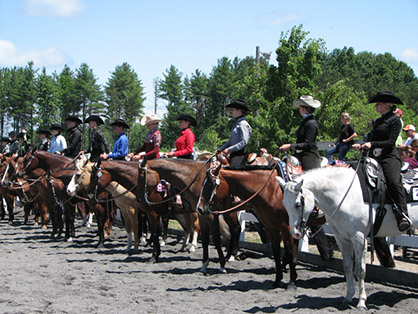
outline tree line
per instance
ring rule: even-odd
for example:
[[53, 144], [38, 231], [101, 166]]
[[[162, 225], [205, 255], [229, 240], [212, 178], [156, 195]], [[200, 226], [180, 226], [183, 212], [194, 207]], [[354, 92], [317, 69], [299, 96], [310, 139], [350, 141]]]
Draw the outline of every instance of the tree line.
[[[162, 150], [172, 149], [179, 132], [176, 117], [182, 113], [189, 113], [195, 116], [199, 126], [193, 129], [196, 136], [196, 148], [213, 151], [229, 138], [232, 123], [226, 107], [233, 99], [244, 99], [253, 110], [247, 118], [253, 129], [249, 150], [256, 152], [263, 146], [273, 154], [281, 144], [295, 141], [295, 134], [301, 118], [297, 110], [292, 109], [292, 101], [300, 96], [309, 94], [320, 100], [323, 105], [314, 113], [320, 126], [318, 141], [332, 141], [337, 137], [340, 129], [339, 117], [341, 112], [349, 112], [356, 131], [361, 136], [369, 131], [369, 122], [378, 116], [373, 105], [367, 105], [367, 98], [381, 90], [393, 90], [405, 103], [400, 106], [404, 115], [403, 120], [405, 124], [417, 124], [418, 94], [418, 80], [413, 71], [407, 64], [394, 58], [390, 53], [376, 54], [369, 52], [356, 53], [351, 46], [327, 51], [324, 40], [308, 38], [309, 33], [300, 25], [280, 34], [276, 62], [270, 62], [262, 57], [258, 60], [250, 56], [242, 59], [221, 57], [208, 75], [197, 69], [191, 75], [185, 75], [172, 64], [155, 83], [155, 98], [167, 101], [167, 110], [160, 128], [163, 136]], [[109, 125], [114, 118], [124, 118], [132, 127], [130, 132], [130, 146], [133, 150], [143, 142], [147, 129], [135, 122], [144, 114], [144, 88], [139, 77], [128, 63], [117, 66], [104, 86], [99, 85], [92, 69], [84, 62], [75, 72], [66, 65], [60, 73], [47, 74], [45, 68], [36, 70], [31, 62], [25, 67], [0, 68], [0, 95], [1, 131], [3, 135], [7, 124], [14, 130], [24, 127], [33, 135], [37, 128], [63, 121], [69, 114], [75, 114], [84, 119], [91, 114], [99, 114], [106, 118], [105, 134], [112, 144], [114, 136]]]

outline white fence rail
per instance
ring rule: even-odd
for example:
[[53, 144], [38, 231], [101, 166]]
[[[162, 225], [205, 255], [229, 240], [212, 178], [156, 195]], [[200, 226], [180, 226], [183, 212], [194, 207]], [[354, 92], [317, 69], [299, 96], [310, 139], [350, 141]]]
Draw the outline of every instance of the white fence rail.
[[[394, 246], [399, 246], [413, 248], [418, 248], [418, 236], [414, 235], [413, 236], [405, 235], [401, 235], [397, 236], [391, 237], [386, 238], [393, 256]], [[259, 223], [256, 217], [251, 213], [243, 211], [238, 211], [238, 217], [240, 224], [241, 228], [240, 241], [245, 241], [245, 223], [250, 222]], [[305, 235], [301, 241], [299, 241], [299, 251], [304, 252], [309, 252], [308, 237]], [[324, 230], [327, 235], [333, 235], [331, 228], [327, 225], [325, 225]]]

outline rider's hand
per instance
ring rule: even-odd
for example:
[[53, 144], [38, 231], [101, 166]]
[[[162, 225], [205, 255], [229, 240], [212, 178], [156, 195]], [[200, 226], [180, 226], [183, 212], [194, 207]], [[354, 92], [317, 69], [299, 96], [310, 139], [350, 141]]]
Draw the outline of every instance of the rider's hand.
[[286, 152], [290, 150], [291, 146], [291, 144], [284, 144], [278, 148], [282, 151]]

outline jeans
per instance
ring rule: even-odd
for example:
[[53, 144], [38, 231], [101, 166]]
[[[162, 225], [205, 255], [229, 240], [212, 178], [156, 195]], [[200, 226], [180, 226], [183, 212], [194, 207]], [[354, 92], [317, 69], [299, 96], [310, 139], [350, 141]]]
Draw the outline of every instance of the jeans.
[[351, 147], [352, 146], [346, 143], [338, 143], [337, 145], [327, 150], [326, 156], [328, 160], [328, 164], [332, 164], [333, 159], [332, 156], [333, 154], [338, 153], [338, 158], [341, 162], [342, 161], [344, 160], [347, 153], [350, 149]]

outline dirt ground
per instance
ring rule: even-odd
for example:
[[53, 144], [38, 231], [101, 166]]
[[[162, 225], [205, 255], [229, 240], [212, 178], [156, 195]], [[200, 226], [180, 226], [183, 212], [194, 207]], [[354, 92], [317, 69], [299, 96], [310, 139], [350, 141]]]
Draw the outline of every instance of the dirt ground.
[[[0, 222], [0, 263], [1, 267], [0, 286], [0, 313], [228, 313], [276, 313], [287, 312], [310, 313], [316, 311], [322, 313], [334, 313], [340, 311], [347, 313], [356, 313], [357, 294], [351, 305], [341, 304], [345, 293], [344, 275], [307, 263], [299, 263], [298, 270], [297, 290], [272, 289], [274, 275], [273, 260], [256, 252], [246, 251], [247, 259], [228, 263], [226, 275], [218, 273], [216, 250], [210, 249], [211, 262], [207, 277], [200, 273], [202, 251], [201, 247], [193, 254], [178, 251], [181, 246], [176, 236], [169, 237], [167, 245], [163, 247], [159, 263], [151, 264], [147, 262], [151, 255], [151, 247], [141, 247], [139, 253], [130, 256], [123, 252], [126, 244], [126, 234], [123, 228], [116, 227], [102, 250], [95, 248], [97, 241], [96, 228], [77, 227], [77, 236], [73, 243], [50, 239], [49, 232], [32, 225], [23, 225], [22, 213], [18, 212], [16, 223]], [[383, 284], [374, 282], [366, 282], [368, 313], [416, 313], [418, 306], [418, 288]], [[288, 282], [290, 274], [285, 274], [284, 281]]]

